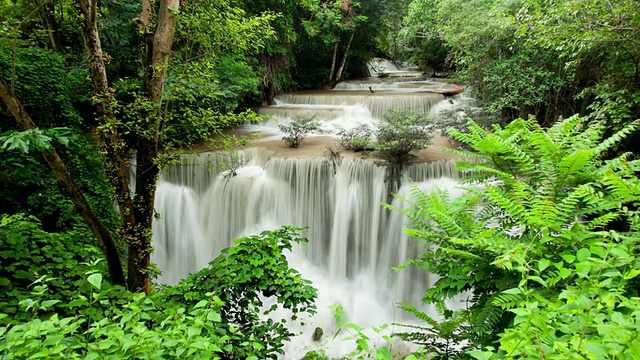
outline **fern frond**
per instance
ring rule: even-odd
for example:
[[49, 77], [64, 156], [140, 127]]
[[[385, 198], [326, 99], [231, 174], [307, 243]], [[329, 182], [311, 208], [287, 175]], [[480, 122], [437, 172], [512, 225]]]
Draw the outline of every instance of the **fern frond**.
[[439, 322], [434, 319], [425, 313], [419, 310], [414, 306], [408, 303], [402, 302], [397, 304], [399, 308], [409, 313], [415, 317], [415, 318], [428, 324], [435, 328], [439, 328]]
[[487, 199], [498, 206], [501, 210], [508, 214], [512, 217], [519, 218], [524, 218], [528, 217], [527, 212], [520, 201], [520, 198], [515, 197], [512, 193], [510, 193], [499, 187], [493, 186], [487, 186], [486, 189]]
[[499, 307], [503, 309], [508, 309], [513, 308], [519, 305], [524, 301], [524, 296], [520, 293], [511, 291], [510, 293], [508, 289], [504, 291], [499, 293], [493, 294], [491, 299], [487, 302], [494, 306]]
[[637, 178], [632, 178], [626, 179], [619, 176], [612, 171], [608, 171], [604, 176], [603, 182], [606, 186], [607, 190], [611, 191], [611, 195], [621, 202], [625, 202], [637, 200], [640, 196], [640, 185]]
[[531, 206], [528, 212], [528, 225], [536, 227], [552, 229], [556, 231], [560, 230], [563, 224], [558, 221], [560, 209], [559, 211], [556, 201], [545, 196], [535, 196], [530, 202]]
[[623, 216], [623, 214], [619, 212], [608, 212], [589, 221], [585, 224], [586, 229], [590, 230], [594, 230], [598, 229], [600, 230], [605, 229], [606, 226], [612, 222], [621, 219]]
[[593, 149], [594, 154], [597, 156], [601, 154], [606, 151], [610, 150], [613, 146], [617, 144], [623, 139], [636, 130], [640, 124], [640, 120], [635, 120], [635, 121], [626, 126], [622, 129], [601, 142], [600, 144]]
[[559, 142], [561, 149], [563, 146], [565, 141], [570, 141], [570, 137], [576, 133], [579, 133], [581, 128], [579, 125], [583, 124], [583, 119], [577, 115], [575, 115], [568, 118], [563, 119], [554, 123], [551, 127], [547, 129], [547, 132], [552, 139]]
[[591, 184], [583, 184], [574, 188], [559, 202], [558, 207], [560, 211], [558, 214], [558, 221], [563, 223], [567, 223], [575, 218], [577, 214], [577, 210], [582, 201], [587, 197], [591, 196], [595, 191]]
[[557, 190], [562, 190], [565, 185], [569, 182], [568, 186], [572, 185], [568, 180], [583, 174], [593, 158], [593, 152], [589, 149], [581, 149], [563, 157], [557, 165], [557, 172], [558, 176], [556, 180], [555, 186]]
[[485, 334], [493, 332], [498, 326], [505, 312], [501, 307], [495, 305], [488, 301], [482, 308], [479, 312], [476, 312], [471, 324], [474, 331], [479, 334]]

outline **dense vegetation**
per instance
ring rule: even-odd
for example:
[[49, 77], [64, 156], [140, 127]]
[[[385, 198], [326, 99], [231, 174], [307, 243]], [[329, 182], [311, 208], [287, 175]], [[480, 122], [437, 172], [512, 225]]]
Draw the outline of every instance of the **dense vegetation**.
[[[640, 118], [640, 5], [637, 1], [453, 0], [337, 0], [111, 1], [65, 0], [43, 1], [0, 1], [0, 178], [0, 260], [0, 358], [56, 357], [63, 358], [274, 358], [291, 335], [281, 324], [259, 317], [265, 296], [295, 313], [313, 313], [314, 288], [289, 266], [281, 251], [303, 240], [292, 227], [244, 238], [201, 271], [173, 287], [156, 287], [151, 281], [155, 270], [149, 260], [155, 184], [159, 171], [185, 148], [206, 140], [227, 148], [235, 141], [221, 131], [240, 122], [258, 120], [250, 109], [284, 91], [332, 85], [344, 79], [366, 75], [366, 62], [377, 56], [416, 63], [424, 73], [445, 76], [468, 84], [482, 110], [466, 108], [451, 134], [473, 151], [463, 154], [480, 160], [460, 166], [469, 173], [467, 195], [452, 200], [445, 194], [414, 194], [414, 209], [406, 212], [414, 239], [426, 245], [423, 255], [403, 266], [419, 266], [442, 277], [423, 299], [437, 305], [443, 315], [439, 322], [419, 312], [416, 304], [400, 305], [426, 323], [400, 335], [442, 358], [640, 359], [640, 299], [638, 137], [636, 119]], [[416, 117], [407, 128], [396, 125], [413, 115], [390, 113], [376, 135], [391, 164], [405, 163], [409, 151], [424, 147], [430, 138], [396, 133], [401, 129], [418, 130]], [[372, 348], [359, 327], [339, 321], [357, 343], [353, 357], [391, 358], [384, 348]], [[342, 134], [345, 147], [368, 150], [371, 128]], [[442, 306], [444, 299], [470, 291], [470, 308], [454, 312]], [[129, 158], [137, 154], [136, 179], [129, 179]]]

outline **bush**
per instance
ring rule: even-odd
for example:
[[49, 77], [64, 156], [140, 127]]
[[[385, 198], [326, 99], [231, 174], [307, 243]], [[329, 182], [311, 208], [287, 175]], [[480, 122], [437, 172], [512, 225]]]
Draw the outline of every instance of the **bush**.
[[339, 142], [342, 147], [348, 150], [359, 152], [367, 150], [372, 148], [374, 144], [370, 141], [373, 131], [367, 124], [362, 124], [354, 128], [347, 130], [339, 127], [338, 135], [340, 138]]
[[288, 124], [279, 124], [278, 127], [284, 134], [283, 139], [289, 147], [297, 148], [310, 132], [320, 130], [319, 126], [316, 121], [315, 116], [297, 116]]
[[630, 354], [640, 354], [640, 341], [637, 330], [640, 325], [640, 298], [637, 293], [640, 274], [640, 226], [638, 204], [640, 200], [640, 162], [629, 153], [610, 159], [605, 158], [619, 142], [635, 130], [634, 124], [607, 138], [602, 138], [608, 129], [602, 124], [573, 116], [544, 130], [533, 119], [513, 121], [503, 129], [496, 126], [492, 134], [474, 123], [469, 123], [469, 134], [451, 131], [453, 136], [477, 151], [462, 153], [481, 161], [460, 164], [459, 169], [471, 174], [464, 180], [475, 185], [462, 197], [451, 199], [444, 193], [425, 194], [416, 190], [413, 194], [415, 209], [406, 212], [411, 228], [406, 232], [421, 242], [425, 250], [420, 257], [405, 264], [419, 266], [440, 278], [426, 293], [424, 300], [436, 303], [466, 292], [471, 294], [469, 323], [474, 334], [471, 340], [481, 349], [470, 353], [479, 359], [531, 358], [542, 359], [631, 359]]
[[[103, 282], [101, 274], [89, 269], [73, 295], [73, 300], [66, 303], [67, 315], [50, 312], [52, 306], [60, 304], [58, 299], [50, 300], [44, 295], [50, 292], [49, 281], [42, 277], [33, 284], [34, 292], [19, 304], [34, 315], [48, 314], [22, 323], [0, 326], [0, 358], [106, 358], [129, 359], [149, 358], [160, 359], [276, 359], [284, 344], [292, 335], [281, 322], [261, 319], [260, 315], [265, 299], [272, 297], [276, 302], [266, 313], [274, 310], [278, 305], [292, 312], [294, 318], [303, 313], [314, 314], [316, 289], [296, 271], [289, 267], [283, 249], [291, 250], [293, 244], [308, 241], [298, 236], [299, 228], [284, 227], [280, 229], [236, 240], [236, 246], [227, 249], [207, 267], [174, 286], [148, 296], [143, 293], [132, 294]], [[8, 315], [0, 312], [0, 325], [8, 320]]]
[[[76, 282], [81, 281], [88, 268], [84, 263], [92, 256], [100, 253], [99, 249], [82, 242], [82, 237], [79, 232], [75, 231], [63, 233], [47, 233], [41, 229], [41, 225], [36, 218], [19, 215], [4, 216], [0, 221], [0, 258], [2, 262], [0, 269], [0, 311], [10, 316], [0, 322], [10, 321], [14, 323], [31, 319], [33, 314], [22, 312], [18, 304], [31, 296], [30, 284], [44, 276], [48, 277], [48, 291], [40, 295], [43, 301], [56, 301], [56, 305], [47, 311], [54, 310], [64, 316], [74, 314], [73, 310], [69, 311], [63, 305], [70, 303], [76, 295], [77, 287]], [[35, 315], [47, 315], [43, 312]]]
[[[315, 314], [316, 289], [311, 286], [311, 282], [302, 278], [299, 272], [290, 268], [283, 250], [291, 250], [293, 243], [303, 243], [309, 241], [298, 236], [300, 229], [292, 227], [283, 227], [280, 229], [238, 239], [235, 246], [223, 250], [221, 255], [212, 261], [209, 267], [194, 274], [167, 292], [173, 301], [194, 305], [211, 294], [220, 298], [223, 303], [220, 309], [224, 328], [237, 328], [241, 333], [239, 341], [232, 341], [236, 358], [245, 358], [250, 355], [256, 355], [259, 359], [275, 358], [278, 353], [282, 354], [282, 348], [292, 335], [280, 322], [261, 319], [259, 315], [266, 299], [271, 297], [276, 301], [264, 314], [274, 311], [279, 305], [291, 311], [293, 321], [301, 313]], [[243, 345], [248, 342], [251, 346]]]
[[423, 149], [429, 146], [432, 140], [431, 127], [432, 121], [422, 112], [409, 109], [396, 109], [394, 110], [389, 110], [383, 114], [384, 121], [381, 123], [376, 132], [377, 143], [375, 149], [381, 157], [393, 165], [403, 165], [409, 162], [411, 158], [410, 152]]

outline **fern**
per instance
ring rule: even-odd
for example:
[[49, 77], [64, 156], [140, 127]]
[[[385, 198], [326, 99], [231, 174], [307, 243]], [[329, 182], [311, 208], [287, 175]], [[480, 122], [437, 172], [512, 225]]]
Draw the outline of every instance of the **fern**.
[[[500, 345], [518, 347], [518, 341], [532, 341], [534, 348], [538, 343], [553, 344], [573, 323], [560, 323], [563, 327], [560, 332], [547, 323], [579, 317], [581, 299], [598, 300], [600, 290], [603, 297], [634, 296], [626, 289], [637, 289], [637, 259], [640, 193], [640, 162], [630, 153], [608, 160], [602, 158], [637, 127], [637, 123], [631, 124], [607, 139], [601, 139], [607, 129], [603, 123], [576, 116], [558, 122], [548, 129], [541, 128], [534, 120], [516, 120], [503, 128], [495, 127], [490, 132], [470, 122], [469, 133], [449, 132], [453, 136], [477, 152], [472, 161], [460, 162], [457, 167], [466, 173], [463, 183], [467, 192], [462, 198], [454, 199], [443, 193], [425, 194], [414, 188], [411, 204], [414, 208], [405, 212], [411, 229], [406, 232], [427, 247], [415, 261], [409, 262], [434, 273], [440, 278], [423, 296], [425, 302], [439, 305], [443, 300], [469, 292], [472, 297], [465, 322], [457, 325], [471, 334], [470, 341], [481, 346], [495, 345], [502, 335]], [[446, 333], [443, 323], [421, 315], [415, 308], [404, 306], [405, 310], [422, 317], [425, 326], [414, 326], [402, 336], [426, 344], [433, 344], [439, 334]], [[594, 340], [600, 335], [599, 330], [592, 326], [594, 319], [581, 320]], [[611, 301], [589, 309], [588, 313], [618, 305]], [[614, 224], [619, 228], [621, 223], [625, 232], [609, 231]], [[600, 314], [609, 323], [608, 314]]]
[[640, 123], [640, 120], [636, 120], [622, 129], [601, 142], [600, 144], [593, 149], [594, 155], [599, 155], [603, 153], [612, 149], [614, 145], [618, 144], [619, 142], [637, 129]]

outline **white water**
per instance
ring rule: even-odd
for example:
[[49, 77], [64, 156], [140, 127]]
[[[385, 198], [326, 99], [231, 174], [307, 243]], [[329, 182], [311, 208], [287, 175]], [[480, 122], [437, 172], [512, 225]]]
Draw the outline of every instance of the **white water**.
[[383, 76], [398, 77], [418, 77], [422, 75], [415, 67], [405, 63], [393, 62], [387, 59], [374, 58], [371, 62], [367, 64], [367, 68], [370, 76], [375, 77]]
[[[273, 153], [259, 147], [240, 152], [247, 164], [237, 170], [237, 176], [224, 177], [220, 164], [230, 160], [223, 155], [209, 153], [184, 157], [180, 164], [172, 165], [162, 174], [158, 187], [155, 206], [160, 218], [154, 222], [154, 253], [151, 258], [163, 272], [158, 282], [172, 284], [203, 267], [225, 247], [231, 246], [234, 239], [284, 225], [309, 226], [303, 235], [311, 240], [304, 248], [296, 248], [288, 257], [292, 266], [297, 269], [319, 289], [318, 315], [305, 320], [305, 327], [291, 329], [301, 334], [286, 347], [286, 359], [299, 359], [308, 351], [319, 346], [332, 356], [339, 356], [354, 349], [352, 343], [324, 340], [319, 344], [311, 342], [311, 334], [317, 325], [323, 329], [327, 340], [333, 336], [335, 325], [329, 305], [341, 304], [349, 320], [363, 327], [376, 326], [406, 319], [393, 304], [400, 300], [419, 305], [421, 296], [436, 280], [424, 271], [409, 268], [397, 273], [390, 269], [420, 254], [415, 242], [401, 232], [406, 221], [398, 212], [390, 212], [382, 208], [381, 203], [393, 201], [395, 207], [404, 207], [404, 203], [388, 197], [385, 168], [370, 161], [346, 158], [336, 167], [323, 158], [275, 158]], [[346, 128], [362, 123], [376, 124], [383, 109], [409, 106], [429, 113], [447, 104], [441, 95], [415, 93], [425, 86], [444, 86], [440, 83], [416, 81], [408, 83], [372, 83], [360, 82], [350, 90], [327, 91], [322, 94], [300, 94], [280, 97], [278, 105], [264, 108], [262, 112], [274, 115], [282, 122], [287, 122], [296, 114], [317, 112], [325, 134], [335, 134], [337, 124]], [[459, 175], [451, 161], [411, 165], [405, 171], [400, 195], [408, 198], [410, 189], [415, 186], [425, 191], [441, 188], [456, 193], [455, 180]], [[270, 134], [279, 134], [275, 121], [264, 124], [246, 126], [247, 130]], [[363, 95], [362, 86], [371, 86], [375, 93]]]

